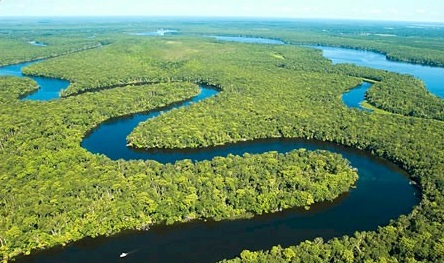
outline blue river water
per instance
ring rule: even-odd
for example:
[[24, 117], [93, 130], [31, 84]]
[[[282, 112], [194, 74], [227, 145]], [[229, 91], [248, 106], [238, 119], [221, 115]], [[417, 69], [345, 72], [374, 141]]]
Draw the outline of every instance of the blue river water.
[[[225, 156], [229, 154], [260, 153], [271, 151], [286, 152], [296, 149], [305, 148], [311, 150], [321, 149], [339, 153], [350, 161], [351, 165], [358, 169], [359, 177], [355, 187], [332, 202], [324, 202], [313, 205], [310, 210], [292, 209], [276, 213], [257, 216], [251, 219], [220, 221], [196, 221], [169, 226], [161, 225], [154, 226], [148, 231], [129, 231], [110, 237], [86, 238], [63, 247], [55, 248], [37, 252], [30, 255], [18, 258], [18, 262], [119, 262], [123, 261], [128, 262], [211, 262], [236, 256], [244, 249], [254, 250], [267, 249], [276, 244], [284, 246], [293, 245], [305, 240], [320, 237], [327, 239], [337, 236], [352, 235], [355, 231], [366, 230], [374, 230], [403, 214], [409, 213], [419, 201], [419, 191], [409, 181], [404, 172], [394, 165], [384, 160], [377, 158], [366, 152], [330, 143], [295, 139], [271, 139], [251, 141], [216, 147], [201, 149], [169, 150], [136, 150], [126, 147], [126, 137], [139, 122], [153, 118], [174, 108], [185, 107], [216, 95], [217, 91], [208, 87], [201, 86], [201, 93], [191, 100], [154, 111], [113, 119], [103, 123], [89, 133], [80, 144], [92, 153], [103, 154], [114, 160], [149, 159], [165, 163], [171, 163], [185, 158], [195, 161], [207, 160], [217, 156]], [[127, 252], [128, 256], [123, 259], [119, 258], [121, 252]], [[19, 68], [21, 65], [9, 66]], [[4, 66], [7, 70], [15, 71]]]
[[372, 110], [364, 107], [360, 104], [365, 100], [365, 95], [366, 91], [374, 84], [368, 82], [364, 82], [359, 85], [353, 88], [349, 91], [343, 94], [342, 97], [343, 102], [349, 107], [352, 108], [356, 108], [365, 111], [372, 112]]
[[323, 56], [331, 60], [334, 64], [343, 63], [348, 63], [373, 68], [385, 70], [399, 73], [412, 75], [423, 81], [427, 89], [433, 94], [441, 98], [444, 98], [444, 68], [438, 67], [433, 67], [401, 62], [397, 62], [388, 60], [385, 55], [373, 52], [367, 51], [333, 47], [321, 46], [311, 46], [322, 50]]
[[24, 77], [28, 77], [32, 79], [38, 83], [39, 89], [32, 93], [20, 99], [24, 100], [47, 101], [52, 99], [56, 99], [60, 97], [60, 91], [68, 87], [70, 83], [69, 81], [58, 79], [43, 77], [26, 76], [22, 74], [22, 68], [43, 61], [41, 60], [35, 60], [37, 61], [28, 62], [6, 66], [0, 68], [0, 76], [9, 76]]
[[359, 177], [355, 187], [332, 202], [324, 202], [313, 205], [310, 210], [292, 209], [276, 213], [257, 216], [251, 219], [231, 220], [217, 222], [211, 221], [196, 221], [169, 226], [161, 225], [154, 226], [148, 231], [128, 231], [112, 237], [86, 238], [62, 248], [56, 248], [35, 253], [18, 259], [18, 262], [120, 262], [119, 254], [123, 252], [129, 253], [124, 262], [211, 262], [236, 256], [244, 249], [254, 250], [267, 249], [276, 244], [287, 246], [318, 237], [328, 239], [335, 236], [350, 235], [359, 230], [375, 230], [378, 226], [386, 224], [392, 219], [409, 212], [419, 201], [419, 190], [410, 184], [405, 172], [387, 161], [377, 158], [366, 152], [326, 142], [292, 139], [266, 139], [202, 149], [136, 151], [126, 147], [126, 135], [141, 121], [148, 120], [175, 108], [188, 106], [192, 102], [198, 102], [216, 95], [217, 91], [201, 85], [201, 93], [191, 100], [143, 114], [137, 114], [111, 120], [100, 125], [85, 137], [81, 146], [92, 152], [103, 154], [112, 159], [149, 159], [167, 163], [183, 159], [190, 159], [194, 161], [208, 160], [216, 156], [225, 156], [229, 154], [260, 153], [270, 151], [287, 152], [295, 149], [326, 150], [339, 153], [350, 161], [351, 165], [358, 169]]

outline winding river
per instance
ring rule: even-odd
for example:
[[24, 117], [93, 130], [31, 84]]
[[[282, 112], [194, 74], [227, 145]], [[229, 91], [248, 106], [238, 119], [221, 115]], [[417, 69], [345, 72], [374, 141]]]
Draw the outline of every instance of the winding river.
[[[373, 230], [402, 214], [408, 213], [419, 201], [419, 191], [409, 183], [405, 173], [394, 165], [384, 160], [375, 157], [366, 152], [329, 143], [313, 141], [288, 139], [270, 139], [239, 143], [206, 149], [138, 152], [126, 147], [126, 135], [141, 121], [154, 118], [161, 113], [159, 109], [145, 114], [138, 114], [105, 122], [90, 133], [82, 142], [82, 146], [94, 153], [102, 153], [113, 159], [152, 159], [165, 163], [187, 158], [197, 161], [230, 154], [260, 153], [272, 150], [286, 152], [294, 149], [305, 148], [313, 150], [322, 149], [340, 153], [360, 172], [356, 188], [342, 195], [333, 202], [325, 202], [314, 205], [308, 211], [297, 209], [259, 216], [246, 220], [212, 222], [197, 221], [169, 226], [157, 225], [146, 232], [130, 231], [106, 238], [86, 239], [71, 244], [64, 248], [57, 248], [44, 251], [22, 258], [19, 262], [120, 262], [120, 252], [131, 252], [124, 258], [124, 262], [211, 262], [236, 256], [244, 249], [255, 250], [266, 249], [277, 244], [287, 246], [318, 237], [328, 239], [335, 236], [350, 235], [359, 230]], [[164, 112], [174, 108], [187, 106], [192, 102], [197, 102], [215, 95], [217, 91], [201, 85], [201, 93], [192, 100], [160, 110]]]
[[[403, 214], [409, 213], [414, 205], [419, 203], [419, 191], [409, 181], [404, 172], [394, 165], [384, 160], [375, 157], [366, 152], [326, 142], [289, 139], [272, 139], [251, 141], [211, 148], [187, 150], [156, 150], [141, 152], [126, 147], [126, 136], [141, 121], [147, 120], [171, 109], [188, 106], [192, 102], [197, 102], [215, 95], [218, 91], [202, 85], [200, 94], [189, 101], [143, 114], [137, 114], [104, 122], [84, 138], [81, 145], [91, 152], [104, 154], [113, 159], [151, 159], [166, 163], [186, 158], [198, 161], [229, 154], [260, 153], [271, 151], [287, 152], [294, 149], [305, 148], [312, 150], [322, 149], [343, 154], [359, 172], [357, 187], [342, 195], [333, 202], [324, 202], [313, 205], [310, 210], [293, 209], [277, 213], [258, 216], [250, 219], [214, 222], [195, 221], [168, 226], [158, 225], [145, 232], [137, 231], [129, 231], [110, 237], [86, 238], [62, 248], [55, 248], [34, 253], [29, 256], [18, 258], [18, 262], [197, 262], [211, 262], [236, 256], [244, 249], [254, 250], [267, 249], [276, 244], [284, 246], [293, 245], [305, 240], [320, 237], [327, 239], [337, 236], [352, 235], [355, 231], [366, 230], [374, 230]], [[127, 257], [120, 259], [119, 255], [123, 252], [129, 253]], [[18, 69], [26, 65], [14, 65]], [[52, 79], [46, 81], [58, 81]]]
[[9, 76], [24, 77], [28, 77], [32, 79], [38, 83], [39, 89], [21, 98], [21, 100], [47, 101], [52, 99], [56, 99], [60, 97], [59, 92], [70, 85], [69, 81], [58, 79], [44, 77], [26, 76], [22, 73], [22, 68], [43, 61], [41, 60], [37, 60], [29, 62], [0, 67], [0, 76]]

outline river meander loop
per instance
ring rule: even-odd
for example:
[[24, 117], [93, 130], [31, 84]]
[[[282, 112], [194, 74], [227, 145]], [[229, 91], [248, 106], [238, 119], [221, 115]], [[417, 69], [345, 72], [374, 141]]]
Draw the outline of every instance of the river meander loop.
[[[286, 152], [296, 149], [305, 148], [311, 150], [322, 149], [342, 154], [359, 171], [359, 178], [355, 188], [342, 195], [333, 202], [324, 202], [313, 205], [310, 210], [296, 209], [239, 220], [214, 222], [195, 221], [171, 226], [157, 225], [146, 232], [130, 231], [110, 237], [86, 238], [62, 248], [55, 248], [37, 252], [29, 256], [18, 258], [19, 262], [120, 262], [119, 254], [126, 251], [136, 251], [124, 258], [125, 262], [211, 262], [236, 256], [244, 249], [254, 250], [267, 249], [278, 244], [285, 246], [293, 245], [305, 240], [320, 237], [327, 239], [337, 236], [350, 235], [356, 231], [374, 230], [403, 214], [407, 214], [419, 201], [419, 190], [410, 184], [405, 172], [387, 161], [374, 157], [370, 153], [331, 143], [298, 139], [267, 139], [236, 143], [218, 147], [182, 150], [154, 150], [140, 151], [126, 147], [126, 136], [141, 122], [160, 115], [160, 110], [154, 110], [147, 113], [135, 114], [106, 121], [89, 133], [80, 145], [92, 153], [103, 154], [114, 160], [121, 159], [129, 160], [136, 159], [154, 160], [164, 163], [173, 163], [179, 160], [188, 159], [195, 161], [209, 160], [217, 156], [226, 156], [230, 154], [241, 155], [245, 153], [254, 154], [270, 151]], [[216, 95], [218, 91], [209, 87], [200, 86], [200, 94], [188, 101], [161, 109], [163, 113], [178, 107], [185, 107]], [[45, 79], [49, 81], [61, 81], [52, 79]]]

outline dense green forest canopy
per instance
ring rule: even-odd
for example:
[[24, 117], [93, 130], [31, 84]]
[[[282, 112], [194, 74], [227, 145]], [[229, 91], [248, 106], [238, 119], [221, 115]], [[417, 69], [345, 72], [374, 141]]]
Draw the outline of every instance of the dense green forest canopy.
[[[10, 23], [0, 29], [0, 64], [54, 57], [24, 69], [25, 73], [68, 79], [72, 83], [62, 94], [62, 98], [48, 102], [18, 101], [19, 96], [36, 89], [36, 83], [28, 79], [0, 76], [0, 185], [0, 249], [3, 260], [38, 249], [66, 243], [87, 236], [108, 235], [129, 228], [143, 229], [153, 223], [185, 221], [200, 218], [234, 218], [274, 211], [280, 207], [308, 206], [314, 202], [333, 199], [350, 187], [356, 180], [356, 173], [341, 156], [325, 152], [294, 151], [284, 155], [273, 152], [257, 155], [231, 156], [195, 163], [185, 160], [165, 165], [152, 161], [112, 161], [105, 156], [93, 155], [79, 146], [87, 132], [109, 118], [156, 108], [192, 97], [198, 93], [197, 82], [218, 86], [221, 92], [215, 97], [182, 109], [174, 110], [138, 127], [128, 138], [128, 143], [134, 147], [182, 148], [211, 146], [270, 137], [305, 138], [329, 141], [369, 151], [394, 162], [408, 171], [411, 178], [419, 183], [423, 196], [420, 204], [410, 213], [373, 232], [358, 232], [352, 237], [339, 237], [328, 242], [318, 239], [287, 248], [275, 247], [263, 252], [244, 251], [234, 262], [323, 262], [327, 261], [406, 262], [444, 261], [444, 129], [442, 100], [428, 94], [421, 83], [407, 76], [348, 65], [334, 65], [323, 57], [320, 51], [304, 47], [227, 43], [203, 36], [209, 34], [242, 35], [278, 38], [287, 42], [336, 45], [375, 50], [385, 53], [393, 59], [433, 65], [444, 65], [442, 35], [431, 29], [425, 31], [408, 28], [400, 24], [395, 37], [380, 36], [387, 33], [382, 25], [349, 26], [300, 21], [250, 23], [219, 21], [149, 22], [136, 20], [131, 23], [107, 23], [103, 21], [57, 24], [36, 22], [26, 26]], [[364, 77], [378, 81], [367, 95], [370, 104], [395, 113], [368, 113], [347, 108], [341, 101], [341, 95], [361, 82]], [[158, 28], [177, 28], [182, 35], [159, 37], [134, 36], [129, 33], [154, 31]], [[32, 39], [48, 44], [44, 47], [28, 44]], [[395, 97], [408, 89], [408, 96]]]

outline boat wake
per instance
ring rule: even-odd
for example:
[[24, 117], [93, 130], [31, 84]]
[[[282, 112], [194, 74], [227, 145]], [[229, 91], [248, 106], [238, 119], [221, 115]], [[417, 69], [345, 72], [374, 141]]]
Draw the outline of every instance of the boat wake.
[[123, 252], [118, 256], [121, 258], [127, 257], [128, 255], [134, 253], [138, 251], [139, 250], [134, 250], [127, 252]]

